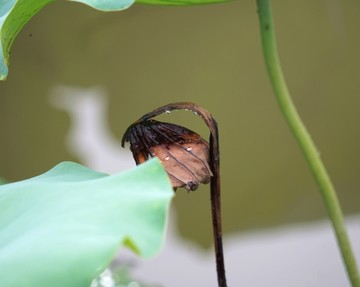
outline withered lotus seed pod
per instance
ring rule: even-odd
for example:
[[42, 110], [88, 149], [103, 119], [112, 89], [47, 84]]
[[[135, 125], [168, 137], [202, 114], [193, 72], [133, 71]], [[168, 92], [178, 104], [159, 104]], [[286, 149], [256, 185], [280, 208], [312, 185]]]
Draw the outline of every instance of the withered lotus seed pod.
[[152, 120], [139, 121], [130, 126], [125, 133], [122, 140], [122, 147], [125, 142], [130, 142], [130, 147], [137, 165], [153, 157], [157, 157], [162, 163], [170, 178], [173, 188], [183, 187], [189, 191], [193, 191], [197, 189], [200, 183], [208, 184], [212, 175], [209, 165], [209, 144], [198, 134], [184, 127], [175, 124], [156, 121]]
[[[219, 136], [217, 123], [213, 116], [205, 109], [194, 103], [188, 102], [179, 102], [165, 105], [145, 114], [134, 123], [128, 127], [122, 139], [122, 145], [124, 148], [125, 142], [130, 142], [130, 147], [133, 153], [136, 163], [139, 164], [154, 156], [160, 159], [169, 175], [174, 189], [178, 187], [185, 187], [188, 191], [197, 189], [200, 183], [210, 183], [211, 210], [213, 225], [214, 245], [216, 261], [216, 267], [219, 287], [227, 287], [222, 241], [221, 220], [221, 199], [220, 166]], [[164, 113], [168, 114], [176, 110], [186, 110], [191, 111], [202, 119], [208, 127], [210, 132], [209, 139], [209, 144], [200, 136], [194, 132], [184, 127], [174, 124], [160, 122], [153, 120], [154, 117]]]

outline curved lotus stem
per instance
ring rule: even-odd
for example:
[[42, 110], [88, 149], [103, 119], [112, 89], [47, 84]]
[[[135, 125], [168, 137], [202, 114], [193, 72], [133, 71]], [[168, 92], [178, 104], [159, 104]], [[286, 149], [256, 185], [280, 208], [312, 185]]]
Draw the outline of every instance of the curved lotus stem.
[[203, 108], [193, 103], [187, 102], [179, 102], [162, 106], [144, 115], [127, 128], [123, 136], [121, 144], [124, 146], [125, 142], [129, 140], [129, 135], [134, 126], [150, 120], [154, 117], [164, 113], [169, 113], [175, 110], [190, 110], [200, 117], [208, 127], [210, 131], [209, 144], [210, 144], [209, 151], [209, 164], [212, 174], [210, 182], [211, 196], [211, 206], [213, 226], [214, 245], [215, 249], [216, 262], [219, 287], [227, 287], [225, 272], [225, 268], [223, 251], [222, 238], [221, 215], [221, 198], [220, 175], [219, 139], [217, 122], [209, 112]]

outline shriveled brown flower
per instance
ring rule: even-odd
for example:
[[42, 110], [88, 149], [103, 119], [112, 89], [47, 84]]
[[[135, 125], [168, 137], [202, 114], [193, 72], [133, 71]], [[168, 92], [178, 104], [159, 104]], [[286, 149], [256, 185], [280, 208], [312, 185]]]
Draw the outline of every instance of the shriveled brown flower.
[[150, 120], [138, 121], [129, 127], [122, 140], [122, 146], [126, 142], [130, 142], [130, 147], [137, 165], [155, 156], [161, 161], [170, 178], [172, 184], [174, 188], [183, 187], [189, 191], [193, 191], [197, 189], [200, 183], [209, 183], [212, 173], [208, 163], [209, 159], [209, 144], [198, 134], [184, 127], [175, 124], [156, 121], [157, 120]]
[[[180, 187], [184, 187], [189, 190], [194, 190], [198, 187], [199, 183], [210, 183], [211, 207], [217, 273], [219, 286], [223, 287], [227, 286], [226, 280], [224, 258], [222, 242], [221, 219], [221, 199], [220, 170], [219, 137], [217, 122], [207, 110], [193, 103], [187, 102], [179, 102], [165, 105], [145, 114], [129, 127], [125, 133], [122, 140], [122, 146], [124, 147], [125, 142], [130, 142], [130, 147], [133, 153], [135, 160], [138, 164], [152, 157], [157, 156], [161, 160], [170, 176], [174, 188]], [[188, 110], [199, 116], [208, 127], [210, 132], [209, 139], [209, 144], [197, 134], [186, 128], [173, 124], [158, 122], [152, 119], [156, 116], [164, 113], [168, 114], [175, 110]]]

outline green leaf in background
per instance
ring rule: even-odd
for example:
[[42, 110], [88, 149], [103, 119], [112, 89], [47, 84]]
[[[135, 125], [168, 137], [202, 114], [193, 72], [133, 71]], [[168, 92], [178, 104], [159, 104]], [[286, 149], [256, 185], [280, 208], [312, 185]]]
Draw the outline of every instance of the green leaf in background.
[[[5, 80], [8, 74], [8, 69], [10, 53], [10, 49], [15, 38], [26, 23], [38, 12], [45, 6], [56, 0], [0, 0], [0, 80]], [[74, 0], [74, 1], [86, 4], [96, 9], [106, 11], [116, 11], [126, 9], [134, 3], [134, 0]]]
[[[5, 80], [8, 74], [8, 70], [11, 46], [16, 36], [27, 22], [39, 11], [45, 6], [56, 0], [0, 0], [0, 80]], [[126, 9], [132, 5], [135, 1], [135, 0], [70, 0], [70, 1], [79, 2], [90, 6], [96, 9], [104, 11], [117, 11]], [[137, 4], [138, 3], [157, 5], [193, 5], [219, 3], [233, 1], [231, 0], [136, 0]]]
[[11, 46], [15, 38], [24, 25], [40, 10], [47, 4], [55, 0], [4, 0], [0, 2], [0, 43], [1, 41], [0, 50], [0, 80], [4, 80], [7, 76], [8, 72], [9, 59]]
[[130, 7], [135, 1], [136, 0], [71, 0], [69, 1], [79, 2], [90, 6], [93, 8], [103, 11], [118, 11], [126, 9]]
[[153, 159], [129, 171], [111, 176], [93, 171], [75, 163], [63, 162], [44, 174], [27, 180], [0, 186], [0, 286], [23, 287], [37, 287], [41, 286], [54, 287], [89, 287], [92, 280], [106, 268], [114, 257], [121, 244], [128, 246], [141, 256], [148, 257], [157, 253], [162, 245], [167, 213], [170, 200], [174, 194], [166, 173], [158, 160]]

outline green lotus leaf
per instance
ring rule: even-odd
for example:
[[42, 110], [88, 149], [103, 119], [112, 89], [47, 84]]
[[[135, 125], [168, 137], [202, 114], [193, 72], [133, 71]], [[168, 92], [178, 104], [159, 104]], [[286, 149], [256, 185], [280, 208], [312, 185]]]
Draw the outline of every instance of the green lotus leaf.
[[61, 163], [42, 175], [19, 182], [0, 185], [0, 285], [15, 287], [37, 287], [41, 286], [54, 287], [89, 287], [92, 280], [100, 274], [110, 263], [122, 245], [127, 246], [143, 257], [151, 257], [159, 251], [163, 242], [169, 202], [174, 194], [167, 175], [158, 159], [154, 159], [122, 174], [110, 175], [93, 171], [78, 164], [70, 162]]

